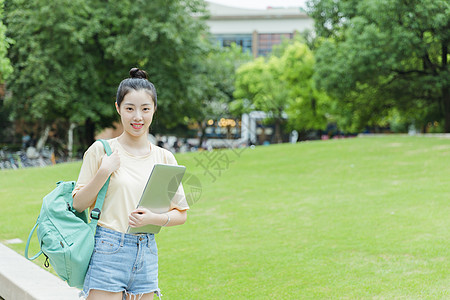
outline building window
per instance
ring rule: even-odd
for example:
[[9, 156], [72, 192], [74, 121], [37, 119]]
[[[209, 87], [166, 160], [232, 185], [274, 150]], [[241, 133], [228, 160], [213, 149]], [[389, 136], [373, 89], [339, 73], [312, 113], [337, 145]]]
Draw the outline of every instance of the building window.
[[258, 56], [265, 56], [271, 53], [272, 49], [274, 45], [277, 45], [282, 43], [283, 39], [292, 39], [294, 34], [290, 33], [285, 33], [283, 34], [259, 34], [258, 37]]
[[252, 48], [252, 35], [236, 34], [234, 35], [216, 35], [214, 36], [216, 41], [219, 42], [220, 47], [230, 47], [232, 43], [236, 43], [236, 45], [241, 46], [244, 52], [250, 52], [251, 54]]

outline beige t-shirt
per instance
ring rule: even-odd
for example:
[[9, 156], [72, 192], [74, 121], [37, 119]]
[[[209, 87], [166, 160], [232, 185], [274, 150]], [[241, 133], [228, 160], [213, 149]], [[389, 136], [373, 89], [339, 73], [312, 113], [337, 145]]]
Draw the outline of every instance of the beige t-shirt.
[[[137, 206], [154, 165], [160, 163], [177, 165], [177, 162], [173, 154], [169, 151], [152, 144], [150, 154], [142, 156], [136, 156], [128, 153], [120, 144], [116, 137], [115, 139], [107, 140], [113, 152], [117, 148], [120, 159], [120, 168], [112, 174], [99, 220], [98, 225], [121, 232], [126, 232], [128, 228], [128, 219], [129, 215]], [[82, 165], [76, 187], [73, 192], [73, 196], [81, 189], [90, 182], [97, 172], [101, 164], [101, 160], [105, 153], [104, 148], [101, 142], [97, 141], [85, 152]], [[182, 211], [189, 209], [182, 185], [180, 185], [179, 189], [171, 201], [170, 210], [175, 209]], [[95, 204], [90, 207], [93, 209]]]

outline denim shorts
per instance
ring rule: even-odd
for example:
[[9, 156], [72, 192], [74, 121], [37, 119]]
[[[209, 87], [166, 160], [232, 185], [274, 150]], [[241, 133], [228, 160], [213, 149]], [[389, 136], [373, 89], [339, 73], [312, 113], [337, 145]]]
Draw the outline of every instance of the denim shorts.
[[123, 300], [128, 295], [139, 296], [153, 292], [160, 297], [160, 291], [158, 287], [158, 265], [157, 246], [155, 240], [154, 234], [128, 234], [97, 226], [95, 238], [95, 247], [89, 265], [81, 295], [87, 298], [89, 292], [93, 289], [114, 292], [123, 292]]

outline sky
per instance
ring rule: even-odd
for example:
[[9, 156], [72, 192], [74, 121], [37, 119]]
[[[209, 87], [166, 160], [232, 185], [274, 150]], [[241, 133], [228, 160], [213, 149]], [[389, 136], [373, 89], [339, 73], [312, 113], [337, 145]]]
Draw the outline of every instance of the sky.
[[207, 1], [216, 3], [224, 5], [244, 8], [259, 9], [265, 9], [269, 6], [276, 7], [299, 7], [306, 8], [306, 4], [307, 0], [207, 0]]

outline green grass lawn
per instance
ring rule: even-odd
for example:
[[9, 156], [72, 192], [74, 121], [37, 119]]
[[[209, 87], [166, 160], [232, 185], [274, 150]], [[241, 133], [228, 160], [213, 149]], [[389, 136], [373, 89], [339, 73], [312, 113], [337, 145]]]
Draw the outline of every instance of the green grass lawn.
[[[250, 148], [235, 152], [228, 150], [177, 155], [178, 163], [188, 166], [188, 171], [199, 179], [203, 192], [199, 200], [192, 203], [187, 223], [182, 226], [163, 229], [157, 237], [160, 268], [160, 287], [166, 299], [437, 299], [450, 298], [450, 139], [393, 136], [380, 138], [363, 138], [299, 143]], [[72, 163], [47, 168], [0, 172], [0, 241], [17, 238], [25, 241], [39, 213], [42, 197], [52, 189], [57, 180], [76, 180], [81, 163]], [[23, 255], [25, 244], [9, 245]], [[185, 183], [186, 193], [190, 191], [189, 185]]]

